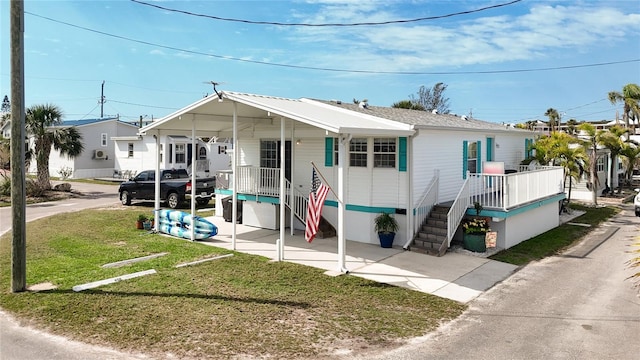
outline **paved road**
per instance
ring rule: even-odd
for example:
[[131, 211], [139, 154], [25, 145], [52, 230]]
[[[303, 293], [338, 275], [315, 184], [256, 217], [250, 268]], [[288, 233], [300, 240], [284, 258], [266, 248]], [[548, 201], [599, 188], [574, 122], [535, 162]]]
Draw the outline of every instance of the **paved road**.
[[[76, 197], [63, 201], [34, 204], [28, 205], [26, 209], [26, 220], [27, 222], [58, 213], [78, 211], [84, 209], [115, 205], [119, 203], [117, 189], [118, 185], [101, 185], [76, 182], [72, 182], [72, 192], [80, 192], [84, 196]], [[2, 207], [0, 210], [0, 236], [12, 228], [12, 222], [11, 218], [12, 214], [11, 207]], [[54, 184], [58, 182], [51, 182]]]
[[[528, 265], [500, 284], [483, 294], [472, 303], [469, 310], [460, 318], [444, 326], [437, 332], [399, 350], [376, 357], [378, 359], [616, 359], [640, 359], [640, 299], [637, 288], [633, 288], [631, 281], [625, 279], [634, 272], [624, 263], [633, 256], [627, 252], [640, 235], [640, 218], [635, 217], [630, 206], [625, 205], [625, 210], [604, 226], [620, 227], [612, 236], [584, 257], [556, 256]], [[606, 233], [602, 227], [586, 240], [598, 244], [597, 236]]]

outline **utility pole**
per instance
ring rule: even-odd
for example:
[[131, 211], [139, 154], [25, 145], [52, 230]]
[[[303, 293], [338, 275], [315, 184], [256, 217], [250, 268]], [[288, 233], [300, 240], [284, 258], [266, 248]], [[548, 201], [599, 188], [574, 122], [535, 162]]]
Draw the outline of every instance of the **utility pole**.
[[101, 88], [101, 97], [99, 102], [101, 105], [101, 113], [100, 118], [102, 118], [104, 117], [103, 110], [103, 106], [105, 102], [104, 91], [104, 87], [105, 81], [103, 80]]
[[12, 227], [12, 293], [26, 291], [26, 198], [25, 167], [23, 159], [25, 159], [25, 115], [24, 92], [24, 0], [11, 0], [10, 7], [11, 74], [11, 187]]

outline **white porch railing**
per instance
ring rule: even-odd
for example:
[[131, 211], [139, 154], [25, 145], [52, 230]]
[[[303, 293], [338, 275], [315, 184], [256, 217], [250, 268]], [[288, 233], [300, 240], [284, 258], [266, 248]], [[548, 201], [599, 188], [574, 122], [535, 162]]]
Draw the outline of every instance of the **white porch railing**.
[[279, 196], [279, 179], [280, 169], [276, 168], [267, 168], [248, 166], [242, 166], [237, 168], [237, 174], [234, 182], [237, 187], [236, 191], [239, 193], [269, 196]]
[[447, 239], [446, 246], [449, 247], [452, 239], [458, 227], [468, 208], [471, 203], [470, 194], [470, 184], [469, 177], [467, 177], [462, 186], [447, 215], [447, 225], [448, 229], [447, 234]]
[[289, 207], [300, 221], [304, 222], [306, 221], [306, 217], [308, 205], [308, 198], [302, 193], [298, 189], [293, 188], [293, 202], [291, 195], [291, 185], [289, 181], [285, 179], [286, 188], [287, 190], [285, 198], [285, 205]]
[[492, 175], [486, 174], [469, 174], [468, 178], [470, 189], [470, 204], [477, 202], [481, 204], [483, 208], [489, 208], [505, 210], [537, 200], [564, 192], [564, 171], [562, 167], [557, 167], [545, 166], [535, 170], [509, 174]]
[[[436, 170], [432, 179], [426, 190], [421, 197], [415, 210], [413, 223], [414, 227], [413, 232], [414, 237], [418, 233], [431, 211], [433, 207], [438, 201], [439, 177], [439, 171]], [[405, 249], [409, 247], [413, 241], [413, 237], [404, 244]]]

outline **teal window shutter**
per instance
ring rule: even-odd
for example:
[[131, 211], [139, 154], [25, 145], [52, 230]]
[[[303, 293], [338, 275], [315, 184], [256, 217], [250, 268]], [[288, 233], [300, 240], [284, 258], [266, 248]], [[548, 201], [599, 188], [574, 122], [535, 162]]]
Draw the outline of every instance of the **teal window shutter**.
[[525, 139], [525, 158], [530, 158], [531, 156], [531, 148], [530, 150], [531, 143], [531, 139]]
[[399, 140], [399, 164], [398, 168], [400, 172], [406, 172], [407, 170], [407, 138], [405, 137], [400, 137]]
[[487, 142], [486, 157], [486, 161], [493, 161], [493, 138], [486, 138]]
[[478, 173], [482, 173], [482, 165], [481, 146], [481, 141], [477, 141], [477, 153], [476, 172]]
[[333, 137], [326, 137], [325, 140], [325, 167], [332, 167], [333, 165], [333, 152], [334, 148], [333, 141], [334, 141]]
[[468, 141], [463, 141], [463, 152], [462, 150], [463, 155], [463, 159], [462, 163], [463, 179], [466, 179], [467, 175], [468, 165], [467, 159], [468, 149]]

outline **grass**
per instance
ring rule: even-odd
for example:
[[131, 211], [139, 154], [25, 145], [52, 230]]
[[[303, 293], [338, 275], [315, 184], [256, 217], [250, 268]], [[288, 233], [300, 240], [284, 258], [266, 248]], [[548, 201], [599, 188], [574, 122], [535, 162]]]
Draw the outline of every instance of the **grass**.
[[[431, 295], [349, 276], [332, 277], [324, 275], [322, 270], [286, 262], [271, 262], [267, 258], [239, 253], [231, 257], [176, 269], [177, 264], [227, 253], [224, 249], [148, 233], [134, 228], [137, 215], [149, 208], [132, 207], [124, 209], [119, 207], [63, 214], [27, 223], [27, 283], [31, 285], [46, 282], [54, 283], [58, 289], [39, 292], [10, 293], [11, 245], [10, 233], [0, 239], [0, 307], [45, 330], [81, 341], [164, 357], [174, 354], [177, 358], [225, 358], [246, 356], [261, 358], [314, 358], [327, 356], [341, 349], [351, 349], [357, 353], [398, 346], [406, 339], [433, 331], [439, 324], [459, 316], [467, 306]], [[153, 268], [159, 273], [76, 293], [71, 289], [75, 285]], [[165, 256], [119, 268], [101, 268], [103, 264], [152, 254], [170, 252]]]
[[577, 226], [568, 224], [563, 224], [558, 227], [530, 239], [508, 249], [502, 251], [490, 257], [491, 259], [516, 265], [522, 265], [554, 255], [578, 241], [600, 224], [619, 212], [619, 209], [609, 206], [596, 208], [584, 206], [577, 204], [570, 204], [573, 210], [585, 211], [586, 213], [571, 221], [577, 223], [588, 224], [592, 227]]

